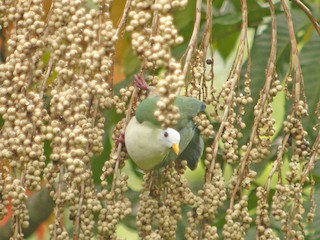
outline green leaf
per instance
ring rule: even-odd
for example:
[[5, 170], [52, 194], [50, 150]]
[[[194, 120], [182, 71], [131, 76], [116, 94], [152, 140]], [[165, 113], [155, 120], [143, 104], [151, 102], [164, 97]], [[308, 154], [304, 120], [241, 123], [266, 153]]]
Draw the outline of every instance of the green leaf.
[[189, 1], [187, 5], [184, 9], [175, 9], [172, 14], [173, 14], [174, 18], [174, 23], [178, 30], [179, 28], [180, 30], [186, 27], [187, 28], [192, 29], [195, 17], [196, 3], [196, 1]]
[[[252, 64], [251, 69], [251, 90], [253, 99], [253, 103], [256, 104], [259, 96], [260, 91], [264, 85], [265, 79], [265, 71], [270, 53], [271, 45], [271, 27], [270, 22], [267, 27], [262, 33], [257, 35], [254, 39], [253, 44], [251, 51], [251, 60]], [[290, 38], [289, 38], [286, 20], [284, 14], [279, 14], [281, 15], [277, 15], [277, 71], [279, 75], [279, 79], [283, 79], [288, 70], [290, 59]], [[294, 23], [296, 33], [297, 32], [305, 31], [308, 27], [310, 23], [304, 14], [299, 11], [294, 11], [292, 12]], [[253, 126], [254, 118], [253, 111], [253, 107], [254, 106], [250, 105], [245, 107], [246, 113], [243, 119], [247, 126]], [[251, 133], [250, 131], [244, 131], [242, 140], [240, 138], [240, 144], [247, 142]], [[242, 74], [244, 74], [247, 66], [247, 62], [243, 67]], [[284, 108], [286, 107], [281, 105], [277, 108]], [[242, 87], [243, 89], [243, 83], [241, 83]]]
[[[126, 76], [131, 75], [133, 75], [137, 70], [139, 68], [140, 62], [138, 59], [137, 55], [133, 52], [132, 48], [130, 47], [127, 52], [124, 53], [125, 56], [123, 62], [124, 60], [124, 72]], [[127, 34], [125, 34], [125, 38], [129, 38], [129, 35]]]
[[[231, 42], [227, 43], [226, 40], [233, 35], [233, 37], [239, 35], [241, 28], [242, 21], [241, 10], [241, 5], [239, 1], [232, 1], [234, 2], [227, 1], [221, 8], [217, 10], [218, 14], [213, 16], [213, 40], [219, 43], [218, 46], [220, 52], [220, 46], [225, 45], [232, 49], [235, 47], [236, 41], [234, 40]], [[266, 5], [262, 5], [253, 0], [247, 1], [248, 17], [248, 27], [254, 27], [258, 26], [263, 22], [263, 18], [270, 15], [269, 7]], [[279, 4], [276, 4], [276, 12], [279, 8]], [[222, 53], [223, 57], [225, 55]]]
[[186, 50], [189, 43], [189, 40], [192, 34], [195, 18], [196, 1], [188, 1], [188, 2], [187, 6], [183, 9], [184, 10], [178, 9], [174, 11], [173, 10], [174, 22], [175, 25], [178, 30], [179, 35], [183, 37], [184, 41], [182, 44], [178, 45], [173, 48], [173, 54], [176, 58], [180, 58], [184, 53]]
[[314, 31], [309, 41], [305, 44], [300, 53], [300, 62], [303, 74], [304, 80], [305, 89], [309, 111], [309, 117], [304, 118], [302, 122], [312, 142], [314, 141], [317, 133], [317, 131], [314, 131], [313, 128], [317, 123], [317, 118], [315, 115], [316, 108], [319, 101], [320, 91], [320, 40], [319, 36], [316, 31]]
[[239, 35], [240, 32], [235, 32], [227, 36], [220, 41], [217, 42], [217, 48], [219, 52], [223, 58], [224, 60], [228, 60], [227, 59], [230, 55], [234, 49], [236, 43], [238, 39]]

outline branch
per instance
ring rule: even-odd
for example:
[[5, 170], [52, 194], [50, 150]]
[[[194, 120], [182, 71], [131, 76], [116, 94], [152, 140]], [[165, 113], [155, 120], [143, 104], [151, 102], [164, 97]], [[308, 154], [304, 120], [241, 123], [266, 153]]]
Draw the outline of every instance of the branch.
[[[45, 22], [48, 23], [50, 19], [52, 16], [53, 11], [55, 3], [55, 0], [52, 0], [52, 1], [49, 12], [48, 12]], [[44, 36], [48, 35], [48, 30], [49, 32], [48, 28], [49, 30], [49, 26], [50, 25], [46, 24], [44, 31]]]
[[304, 11], [307, 16], [310, 20], [313, 25], [320, 36], [320, 26], [316, 19], [311, 12], [308, 7], [303, 4], [300, 0], [293, 0], [291, 1]]
[[[124, 135], [125, 133], [126, 128], [131, 118], [131, 114], [133, 107], [134, 101], [136, 101], [137, 95], [138, 94], [137, 87], [135, 87], [131, 96], [131, 97], [126, 114], [125, 118], [125, 122], [121, 130], [121, 134]], [[124, 144], [121, 142], [119, 142], [116, 149], [115, 148], [117, 158], [116, 159], [115, 167], [114, 168], [113, 179], [111, 188], [111, 192], [114, 192], [115, 190], [115, 185], [117, 177], [117, 172], [119, 168], [120, 155], [121, 151], [122, 148]]]
[[74, 222], [73, 238], [74, 240], [78, 240], [79, 238], [80, 230], [81, 214], [81, 210], [83, 205], [83, 201], [85, 197], [84, 195], [85, 187], [85, 183], [83, 182], [81, 182], [80, 198], [78, 204], [77, 213]]
[[220, 140], [223, 133], [225, 127], [225, 123], [227, 122], [229, 116], [229, 112], [232, 107], [235, 93], [235, 89], [240, 78], [242, 63], [243, 62], [244, 50], [247, 43], [247, 37], [248, 17], [247, 4], [245, 0], [241, 0], [242, 14], [242, 24], [241, 29], [240, 42], [238, 47], [236, 56], [231, 70], [227, 81], [231, 81], [230, 89], [230, 93], [225, 104], [223, 116], [218, 132], [216, 134], [214, 141], [212, 145], [213, 151], [212, 156], [213, 154], [212, 160], [208, 169], [206, 173], [205, 181], [210, 183], [215, 164], [215, 160], [217, 156], [218, 152], [218, 144]]
[[207, 51], [209, 44], [211, 36], [212, 28], [212, 2], [211, 0], [207, 0], [207, 5], [206, 20], [206, 24], [204, 34], [204, 36], [201, 43], [201, 47], [203, 52], [203, 59], [202, 59], [204, 64], [205, 64], [207, 53]]
[[116, 30], [115, 36], [118, 37], [119, 33], [123, 27], [127, 19], [129, 10], [131, 5], [131, 0], [127, 0], [126, 4], [125, 5], [123, 14]]
[[[156, 10], [153, 12], [153, 16], [151, 26], [152, 31], [151, 36], [155, 36], [157, 32], [158, 28], [159, 15], [158, 10]], [[156, 0], [155, 3], [156, 4], [158, 4], [158, 0]]]
[[301, 186], [303, 185], [306, 180], [308, 175], [310, 172], [314, 167], [314, 162], [316, 161], [318, 152], [319, 151], [320, 141], [320, 130], [317, 135], [316, 139], [313, 145], [313, 151], [311, 156], [308, 162], [301, 175], [300, 181], [299, 182]]
[[40, 98], [43, 99], [45, 89], [46, 85], [47, 82], [51, 73], [53, 66], [53, 57], [51, 56], [49, 61], [47, 70], [43, 81], [41, 85], [41, 87]]
[[232, 206], [237, 192], [244, 177], [244, 173], [246, 168], [248, 164], [250, 153], [252, 149], [255, 137], [256, 137], [259, 124], [261, 120], [263, 111], [264, 110], [268, 100], [269, 91], [275, 76], [276, 68], [276, 60], [277, 38], [277, 33], [276, 18], [273, 4], [269, 1], [272, 20], [271, 25], [272, 23], [272, 34], [270, 55], [268, 60], [268, 64], [265, 77], [265, 83], [260, 95], [257, 105], [259, 104], [258, 111], [257, 115], [255, 117], [253, 126], [250, 137], [248, 146], [246, 151], [244, 155], [241, 159], [240, 167], [239, 178], [234, 189], [232, 193], [231, 200], [231, 206]]
[[[196, 46], [197, 41], [200, 27], [201, 15], [201, 6], [202, 2], [201, 0], [197, 0], [196, 5], [196, 14], [194, 26], [192, 35], [189, 42], [186, 52], [183, 54], [186, 56], [182, 73], [183, 76], [186, 77], [187, 73], [190, 63], [194, 50]], [[183, 87], [180, 87], [177, 92], [178, 95], [181, 91], [181, 88]]]
[[302, 72], [298, 55], [298, 50], [293, 23], [291, 14], [289, 9], [285, 0], [281, 0], [281, 3], [284, 10], [287, 21], [288, 29], [290, 38], [291, 52], [291, 56], [293, 67], [295, 81], [294, 88], [294, 105], [295, 105], [299, 102], [300, 98], [300, 91], [302, 87], [303, 89], [303, 81]]

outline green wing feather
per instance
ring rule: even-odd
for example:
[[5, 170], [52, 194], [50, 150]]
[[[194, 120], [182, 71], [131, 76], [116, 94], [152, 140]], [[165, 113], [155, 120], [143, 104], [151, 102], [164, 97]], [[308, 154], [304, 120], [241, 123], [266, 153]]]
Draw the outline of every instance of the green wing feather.
[[136, 118], [139, 123], [144, 123], [142, 122], [147, 121], [152, 123], [155, 125], [160, 126], [160, 125], [157, 119], [154, 115], [154, 113], [157, 108], [157, 103], [160, 98], [159, 96], [153, 96], [155, 97], [150, 97], [143, 100], [139, 105], [137, 109], [135, 114]]
[[194, 117], [200, 112], [205, 110], [206, 106], [204, 103], [194, 98], [190, 97], [178, 96], [175, 101], [175, 105], [179, 108], [180, 116], [180, 118], [175, 128], [179, 130], [183, 128], [187, 125], [189, 121], [192, 121], [193, 117]]
[[194, 170], [197, 166], [200, 157], [201, 157], [203, 150], [204, 146], [204, 142], [197, 127], [196, 126], [193, 137], [189, 143], [186, 147], [184, 151], [179, 155], [177, 159], [180, 160], [186, 160], [187, 162], [188, 167], [192, 170]]
[[[181, 96], [177, 96], [175, 100], [174, 105], [179, 108], [180, 116], [177, 125], [172, 127], [179, 131], [187, 125], [190, 120], [200, 112], [204, 110], [206, 106], [204, 103], [194, 98], [190, 97]], [[154, 115], [154, 113], [157, 108], [157, 103], [160, 99], [159, 95], [144, 99], [139, 105], [136, 112], [136, 117], [137, 121], [141, 123], [145, 121], [149, 121], [156, 125], [161, 126]]]

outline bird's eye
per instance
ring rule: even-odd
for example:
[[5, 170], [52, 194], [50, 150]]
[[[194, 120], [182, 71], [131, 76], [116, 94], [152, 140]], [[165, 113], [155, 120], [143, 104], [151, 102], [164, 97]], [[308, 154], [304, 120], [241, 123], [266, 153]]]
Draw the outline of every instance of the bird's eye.
[[168, 137], [169, 133], [168, 135], [168, 132], [164, 132], [164, 137]]

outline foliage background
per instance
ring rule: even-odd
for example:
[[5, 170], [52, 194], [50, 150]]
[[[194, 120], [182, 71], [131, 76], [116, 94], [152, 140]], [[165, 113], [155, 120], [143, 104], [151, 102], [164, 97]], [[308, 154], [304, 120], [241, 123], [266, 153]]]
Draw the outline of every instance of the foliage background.
[[[310, 21], [303, 11], [293, 3], [290, 6], [300, 53], [299, 57], [305, 83], [305, 89], [309, 111], [309, 116], [303, 119], [303, 125], [308, 134], [309, 143], [314, 143], [319, 130], [314, 128], [319, 122], [316, 112], [320, 94], [320, 38]], [[240, 1], [213, 1], [212, 32], [212, 46], [214, 50], [214, 82], [219, 92], [227, 78], [235, 58], [242, 24]], [[251, 88], [253, 103], [248, 105], [243, 120], [249, 128], [254, 124], [253, 107], [257, 100], [265, 79], [265, 73], [271, 46], [271, 30], [269, 5], [263, 1], [248, 0], [248, 37], [251, 59]], [[267, 179], [276, 155], [276, 149], [283, 135], [282, 129], [284, 120], [291, 110], [291, 105], [286, 99], [285, 92], [279, 92], [272, 104], [274, 111], [272, 116], [275, 120], [276, 133], [273, 138], [270, 155], [264, 160], [251, 167], [257, 172], [257, 176], [253, 182], [250, 189], [245, 191], [248, 196], [248, 210], [251, 216], [255, 217], [257, 204], [256, 187], [264, 185]], [[121, 39], [117, 42], [114, 61], [114, 92], [132, 83], [133, 75], [139, 71], [141, 63], [131, 48], [129, 33], [124, 33]], [[285, 16], [280, 1], [274, 1], [277, 20], [277, 72], [283, 85], [290, 67], [290, 40]], [[103, 113], [106, 118], [105, 132], [103, 140], [103, 152], [98, 156], [94, 156], [91, 161], [94, 183], [99, 188], [103, 165], [112, 150], [113, 143], [112, 132], [117, 123], [125, 116], [117, 113], [113, 108]], [[179, 60], [186, 51], [192, 31], [195, 15], [196, 1], [190, 1], [184, 9], [174, 10], [172, 14], [176, 28], [186, 41], [172, 49], [173, 55]], [[133, 209], [137, 208], [143, 175], [128, 159], [123, 170], [129, 177], [128, 185], [130, 190], [126, 193], [133, 205]], [[135, 210], [127, 217], [118, 225], [117, 231], [118, 235], [130, 239], [138, 239], [135, 223]], [[186, 175], [191, 189], [195, 192], [203, 186], [205, 169], [202, 162], [195, 172], [187, 170]], [[320, 239], [320, 211], [317, 210], [312, 223], [305, 227], [305, 239]], [[125, 1], [113, 1], [111, 8], [111, 18], [116, 27], [123, 12]], [[320, 164], [317, 160], [312, 174], [315, 182], [313, 194], [316, 202], [320, 203]], [[217, 214], [214, 223], [220, 234], [225, 223], [224, 214], [230, 202], [226, 201]], [[233, 166], [226, 163], [219, 154], [217, 161], [221, 164], [226, 184], [230, 179], [233, 172]], [[320, 4], [318, 0], [304, 1], [316, 19], [320, 19]], [[54, 220], [52, 215], [30, 239], [36, 239], [38, 234], [48, 238], [46, 226]], [[305, 200], [304, 206], [306, 210], [310, 209], [310, 203], [307, 198], [311, 188], [307, 185], [304, 189], [303, 195]], [[252, 239], [256, 237], [255, 225], [251, 224], [244, 239]], [[274, 231], [281, 236], [280, 223], [271, 218], [271, 226]], [[183, 239], [183, 230], [186, 223], [183, 218], [178, 228], [177, 239]], [[245, 130], [242, 137], [239, 141], [239, 147], [249, 140], [250, 132]], [[6, 37], [2, 31], [2, 58], [5, 59], [5, 47]], [[204, 33], [205, 17], [204, 13], [201, 20], [200, 35]], [[45, 155], [49, 158], [51, 151], [48, 142], [45, 146]], [[283, 172], [289, 170], [288, 163], [290, 159], [284, 159]], [[67, 228], [72, 228], [72, 224], [67, 219], [68, 213], [66, 210], [65, 219]], [[52, 1], [44, 1], [44, 8], [48, 11]], [[271, 192], [273, 192], [277, 179], [272, 179]], [[213, 122], [214, 129], [218, 131], [219, 123]], [[244, 75], [247, 64], [245, 59], [242, 72]], [[205, 12], [205, 3], [203, 2], [201, 11]], [[89, 2], [87, 7], [92, 8], [94, 4]], [[184, 213], [188, 210], [183, 208]]]

